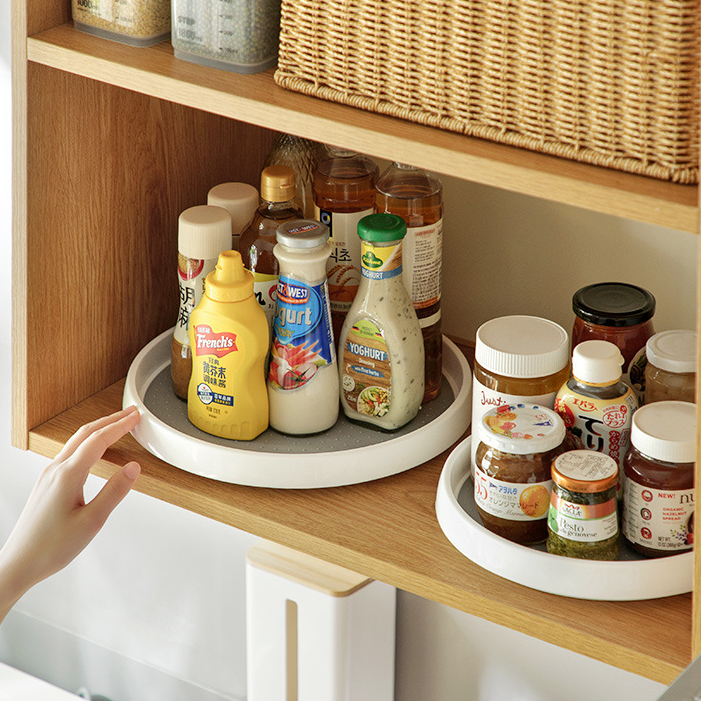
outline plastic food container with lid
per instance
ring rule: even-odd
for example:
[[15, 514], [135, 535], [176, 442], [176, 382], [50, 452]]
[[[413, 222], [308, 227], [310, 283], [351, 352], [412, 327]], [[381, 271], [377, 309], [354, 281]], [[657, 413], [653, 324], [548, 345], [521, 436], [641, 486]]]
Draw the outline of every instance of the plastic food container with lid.
[[[497, 406], [523, 403], [553, 408], [557, 391], [569, 377], [570, 346], [567, 332], [555, 322], [534, 316], [515, 315], [496, 318], [482, 324], [476, 334], [475, 357], [473, 379], [472, 422], [477, 427], [483, 414]], [[478, 441], [472, 441], [472, 469], [474, 474], [474, 460]]]
[[635, 549], [645, 555], [656, 557], [671, 555], [692, 549], [694, 541], [694, 468], [696, 453], [696, 405], [688, 402], [663, 401], [643, 406], [634, 414], [631, 435], [631, 446], [624, 460], [625, 477], [623, 503], [623, 534]]
[[654, 296], [645, 289], [631, 284], [616, 282], [596, 283], [582, 288], [573, 294], [572, 305], [575, 317], [572, 333], [572, 346], [573, 350], [580, 342], [591, 340], [604, 340], [616, 344], [624, 357], [623, 378], [639, 395], [644, 391], [645, 346], [648, 339], [654, 335], [653, 319], [656, 303]]
[[177, 58], [216, 68], [247, 74], [263, 71], [276, 65], [277, 59], [280, 18], [280, 0], [211, 0], [204, 2], [197, 0], [172, 0], [172, 23], [171, 38], [174, 54]]
[[547, 534], [547, 518], [552, 484], [551, 467], [554, 458], [565, 450], [564, 444], [566, 432], [564, 422], [553, 410], [542, 406], [518, 404], [500, 406], [485, 413], [477, 425], [476, 469], [474, 487], [475, 503], [485, 528], [511, 541], [523, 544], [535, 544], [545, 541]]
[[645, 372], [645, 404], [664, 400], [695, 401], [696, 364], [697, 354], [697, 332], [685, 330], [672, 330], [659, 333], [649, 339], [646, 346], [647, 364]]
[[168, 39], [171, 23], [171, 0], [72, 0], [72, 16], [75, 28], [88, 33], [136, 46], [150, 46]]

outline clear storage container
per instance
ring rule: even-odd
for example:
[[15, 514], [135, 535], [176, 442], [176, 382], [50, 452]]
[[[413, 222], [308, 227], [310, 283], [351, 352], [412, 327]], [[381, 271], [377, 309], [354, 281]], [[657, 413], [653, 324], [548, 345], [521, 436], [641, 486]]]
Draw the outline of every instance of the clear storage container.
[[72, 16], [75, 28], [88, 33], [136, 46], [150, 46], [167, 39], [170, 33], [171, 17], [171, 9], [170, 0], [72, 0]]
[[256, 73], [276, 66], [280, 18], [280, 0], [172, 0], [172, 26], [171, 41], [177, 58], [216, 68], [242, 73]]

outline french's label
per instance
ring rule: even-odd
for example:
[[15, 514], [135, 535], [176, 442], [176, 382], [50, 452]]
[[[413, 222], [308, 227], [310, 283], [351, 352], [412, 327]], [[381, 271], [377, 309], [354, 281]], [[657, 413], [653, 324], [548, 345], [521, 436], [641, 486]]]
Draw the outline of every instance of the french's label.
[[197, 356], [208, 355], [213, 355], [221, 359], [230, 353], [238, 350], [236, 343], [236, 334], [228, 332], [215, 333], [209, 325], [202, 324], [196, 326], [194, 330], [196, 343], [195, 352]]

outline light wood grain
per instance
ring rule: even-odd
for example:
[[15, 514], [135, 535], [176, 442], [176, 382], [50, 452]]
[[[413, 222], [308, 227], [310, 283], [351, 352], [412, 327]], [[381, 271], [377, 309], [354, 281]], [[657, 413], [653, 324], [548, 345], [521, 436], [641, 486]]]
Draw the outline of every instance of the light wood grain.
[[156, 332], [172, 325], [177, 313], [177, 215], [187, 207], [206, 202], [207, 189], [220, 182], [239, 180], [257, 185], [263, 161], [274, 133], [214, 115], [32, 63], [28, 65], [26, 227], [18, 238], [19, 271], [15, 283], [17, 338], [26, 337], [24, 374], [18, 366], [15, 379], [26, 407], [16, 404], [15, 419], [23, 432], [124, 376], [133, 357]]
[[[443, 534], [435, 518], [434, 504], [438, 478], [447, 454], [400, 475], [360, 485], [322, 490], [288, 490], [260, 489], [216, 482], [169, 466], [148, 453], [129, 436], [112, 448], [95, 471], [106, 478], [116, 466], [133, 459], [142, 463], [143, 472], [135, 487], [146, 494], [398, 587], [574, 651], [664, 683], [670, 683], [690, 660], [691, 600], [688, 595], [650, 601], [617, 603], [574, 600], [538, 592], [507, 581], [480, 569], [456, 551]], [[123, 386], [121, 382], [88, 399], [31, 432], [30, 449], [52, 457], [80, 424], [120, 408]]]
[[585, 208], [691, 232], [698, 231], [696, 187], [675, 185], [652, 179], [585, 165], [414, 124], [406, 121], [365, 112], [284, 90], [274, 84], [271, 71], [251, 76], [241, 76], [175, 59], [170, 44], [166, 42], [148, 49], [138, 49], [104, 41], [62, 25], [31, 38], [27, 43], [30, 60], [200, 109], [208, 109], [224, 116], [322, 141], [341, 144], [378, 157], [409, 162], [438, 172], [497, 187]]

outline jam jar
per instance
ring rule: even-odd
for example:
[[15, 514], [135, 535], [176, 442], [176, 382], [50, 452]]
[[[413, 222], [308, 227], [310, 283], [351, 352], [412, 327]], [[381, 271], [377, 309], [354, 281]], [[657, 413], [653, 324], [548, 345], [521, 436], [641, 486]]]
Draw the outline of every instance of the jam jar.
[[577, 450], [564, 453], [556, 457], [552, 466], [553, 485], [548, 520], [547, 549], [549, 553], [575, 558], [597, 560], [617, 560], [619, 531], [617, 502], [618, 464], [610, 456], [590, 450]]
[[694, 466], [696, 447], [696, 407], [694, 403], [675, 401], [663, 401], [643, 406], [634, 414], [631, 435], [631, 446], [624, 461], [625, 479], [624, 484], [622, 533], [635, 550], [652, 557], [668, 556], [692, 549], [694, 538]]
[[647, 364], [645, 372], [645, 391], [644, 400], [646, 404], [664, 400], [695, 401], [696, 364], [697, 352], [697, 335], [695, 331], [679, 330], [660, 332], [649, 339], [646, 346]]
[[654, 296], [645, 289], [631, 284], [615, 282], [593, 284], [582, 288], [573, 294], [572, 305], [575, 317], [572, 333], [572, 346], [573, 350], [581, 341], [600, 339], [611, 342], [618, 346], [624, 358], [623, 379], [640, 396], [644, 390], [645, 350], [646, 341], [654, 335], [653, 318], [656, 302]]
[[544, 542], [547, 536], [547, 518], [552, 484], [550, 468], [555, 457], [566, 450], [564, 443], [566, 431], [563, 420], [551, 409], [535, 405], [502, 405], [491, 409], [482, 416], [477, 428], [478, 447], [476, 452], [477, 466], [474, 483], [475, 504], [485, 528], [513, 542], [529, 545]]
[[[531, 404], [553, 408], [556, 394], [562, 385], [569, 377], [570, 346], [567, 332], [559, 325], [546, 319], [531, 316], [513, 315], [493, 319], [481, 325], [477, 332], [476, 338], [472, 401], [472, 422], [476, 427], [483, 414], [494, 407], [518, 403]], [[472, 468], [474, 472], [477, 445], [474, 441], [472, 449]]]

